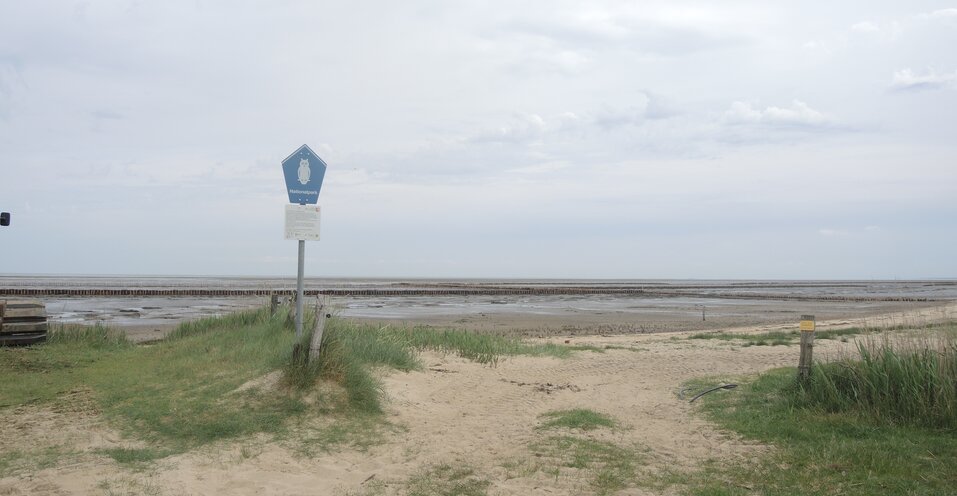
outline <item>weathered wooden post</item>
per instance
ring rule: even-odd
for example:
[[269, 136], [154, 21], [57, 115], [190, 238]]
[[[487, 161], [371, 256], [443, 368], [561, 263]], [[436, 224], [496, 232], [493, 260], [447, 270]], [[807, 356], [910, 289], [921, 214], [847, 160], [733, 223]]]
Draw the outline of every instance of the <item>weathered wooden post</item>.
[[815, 335], [815, 317], [812, 315], [802, 315], [799, 328], [801, 332], [800, 347], [800, 355], [798, 368], [799, 378], [804, 381], [809, 377], [812, 361], [812, 357], [813, 343]]
[[319, 355], [326, 317], [326, 310], [328, 307], [327, 300], [320, 294], [317, 298], [315, 310], [315, 323], [309, 349], [309, 361], [317, 359]]
[[275, 315], [279, 305], [279, 295], [274, 293], [270, 293], [270, 314], [271, 316]]

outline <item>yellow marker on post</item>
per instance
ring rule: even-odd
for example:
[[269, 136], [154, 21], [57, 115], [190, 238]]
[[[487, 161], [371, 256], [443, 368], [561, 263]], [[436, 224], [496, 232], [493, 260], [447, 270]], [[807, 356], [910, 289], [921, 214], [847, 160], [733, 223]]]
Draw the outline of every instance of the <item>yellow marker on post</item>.
[[815, 321], [813, 315], [802, 315], [800, 323], [799, 328], [801, 332], [815, 332]]

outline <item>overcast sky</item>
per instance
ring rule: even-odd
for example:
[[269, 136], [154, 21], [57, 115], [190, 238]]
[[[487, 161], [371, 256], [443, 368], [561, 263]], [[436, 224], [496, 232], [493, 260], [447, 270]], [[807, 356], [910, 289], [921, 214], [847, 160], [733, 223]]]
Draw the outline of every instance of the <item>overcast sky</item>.
[[957, 276], [957, 2], [805, 1], [524, 1], [41, 1], [0, 0], [0, 210], [12, 212], [12, 226], [0, 228], [0, 273], [295, 275], [297, 247], [282, 236], [286, 191], [279, 162], [302, 144], [308, 144], [329, 164], [320, 196], [323, 241], [306, 243], [307, 277], [784, 278], [913, 278]]

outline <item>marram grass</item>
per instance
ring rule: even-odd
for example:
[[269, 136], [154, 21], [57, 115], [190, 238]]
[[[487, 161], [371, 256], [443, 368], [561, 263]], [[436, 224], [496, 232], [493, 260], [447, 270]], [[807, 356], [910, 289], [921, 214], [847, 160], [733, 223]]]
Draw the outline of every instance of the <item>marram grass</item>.
[[746, 438], [775, 448], [747, 464], [718, 459], [704, 463], [698, 473], [676, 474], [664, 483], [686, 488], [689, 494], [846, 495], [923, 495], [954, 494], [957, 481], [957, 430], [953, 415], [955, 340], [954, 324], [911, 332], [864, 339], [855, 351], [833, 363], [815, 363], [810, 379], [802, 384], [793, 366], [770, 371], [753, 379], [735, 380], [743, 385], [730, 394], [704, 396], [700, 408], [722, 428], [732, 430]]
[[829, 412], [855, 411], [886, 423], [957, 429], [957, 339], [953, 332], [941, 332], [936, 334], [910, 335], [866, 339], [858, 344], [856, 356], [848, 356], [834, 362], [814, 365], [808, 380], [798, 384], [795, 393], [796, 404], [819, 408]]

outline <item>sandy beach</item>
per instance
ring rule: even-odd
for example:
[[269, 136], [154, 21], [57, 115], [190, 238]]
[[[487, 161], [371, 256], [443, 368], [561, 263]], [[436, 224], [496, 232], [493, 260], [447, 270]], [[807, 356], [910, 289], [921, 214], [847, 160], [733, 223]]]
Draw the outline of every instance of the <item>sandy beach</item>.
[[[726, 341], [685, 339], [692, 333], [679, 327], [667, 333], [554, 333], [528, 339], [602, 348], [604, 352], [581, 351], [566, 359], [521, 357], [505, 359], [495, 366], [485, 366], [446, 354], [423, 353], [423, 371], [384, 373], [382, 377], [388, 398], [386, 419], [390, 428], [378, 430], [379, 441], [365, 448], [344, 446], [305, 455], [293, 442], [261, 436], [216, 444], [161, 460], [146, 470], [125, 468], [103, 454], [103, 449], [144, 446], [142, 441], [124, 438], [101, 417], [88, 390], [66, 391], [54, 404], [24, 405], [4, 412], [5, 427], [0, 433], [2, 450], [70, 449], [69, 461], [0, 479], [0, 495], [118, 494], [401, 494], [408, 479], [449, 461], [468, 466], [490, 482], [488, 494], [587, 494], [583, 481], [520, 468], [538, 462], [530, 448], [543, 436], [536, 428], [543, 413], [560, 409], [587, 408], [612, 416], [623, 427], [601, 435], [618, 444], [640, 447], [646, 455], [642, 473], [647, 475], [666, 470], [691, 470], [710, 459], [739, 464], [770, 449], [718, 430], [695, 413], [695, 408], [681, 392], [683, 383], [696, 378], [741, 376], [797, 363], [797, 346], [740, 347]], [[854, 326], [920, 325], [957, 318], [957, 305], [952, 304], [818, 320], [820, 329]], [[527, 332], [530, 324], [541, 330], [557, 324], [550, 320], [532, 321], [529, 316], [488, 316], [486, 321]], [[753, 325], [721, 327], [719, 322], [705, 321], [727, 332], [752, 333], [795, 328], [797, 323], [770, 321]], [[594, 330], [619, 323], [605, 315], [581, 315], [572, 325]], [[816, 355], [825, 359], [855, 345], [853, 339], [846, 344], [835, 340], [820, 341]], [[294, 428], [303, 437], [329, 420], [316, 419]], [[647, 494], [634, 487], [620, 494]], [[445, 326], [445, 321], [419, 322]], [[266, 377], [260, 386], [270, 387]]]

